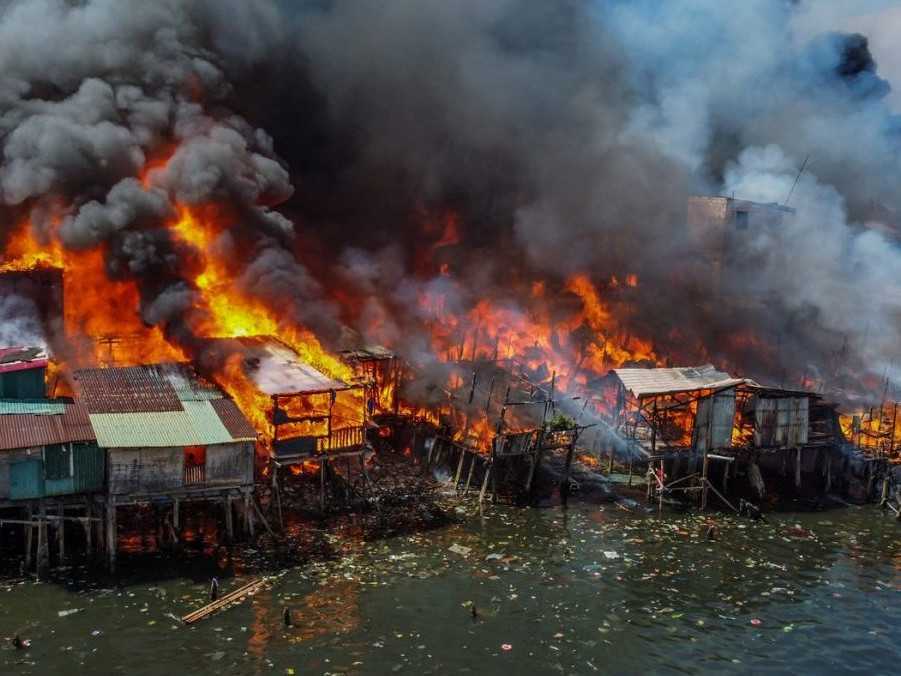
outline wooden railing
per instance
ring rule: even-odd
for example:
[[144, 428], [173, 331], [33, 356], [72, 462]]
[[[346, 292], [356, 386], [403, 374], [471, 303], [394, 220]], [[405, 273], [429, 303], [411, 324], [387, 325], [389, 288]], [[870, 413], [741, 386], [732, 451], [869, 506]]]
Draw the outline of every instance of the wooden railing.
[[205, 465], [186, 465], [184, 468], [184, 485], [187, 486], [201, 485], [206, 482], [205, 471]]
[[323, 452], [349, 448], [362, 445], [364, 442], [364, 431], [362, 427], [352, 427], [335, 430], [333, 430], [330, 436], [317, 438], [317, 452]]

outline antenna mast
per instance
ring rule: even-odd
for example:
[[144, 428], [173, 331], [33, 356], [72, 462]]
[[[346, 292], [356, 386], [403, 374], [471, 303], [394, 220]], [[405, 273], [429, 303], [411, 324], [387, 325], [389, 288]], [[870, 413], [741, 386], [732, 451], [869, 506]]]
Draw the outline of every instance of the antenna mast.
[[786, 198], [784, 202], [784, 206], [788, 207], [788, 203], [791, 198], [799, 180], [810, 158], [810, 154], [808, 153], [804, 161]]

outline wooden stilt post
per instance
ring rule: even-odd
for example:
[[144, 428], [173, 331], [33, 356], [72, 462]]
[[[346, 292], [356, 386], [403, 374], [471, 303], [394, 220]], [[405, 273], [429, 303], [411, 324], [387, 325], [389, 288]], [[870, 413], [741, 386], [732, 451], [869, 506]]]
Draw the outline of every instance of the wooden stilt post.
[[325, 512], [326, 502], [326, 482], [327, 460], [324, 456], [320, 460], [320, 508], [323, 513]]
[[708, 476], [709, 460], [706, 449], [703, 456], [702, 475], [701, 509], [701, 511], [705, 511], [707, 506], [709, 484], [710, 484]]
[[474, 469], [477, 462], [477, 457], [475, 454], [471, 454], [471, 461], [466, 481], [463, 492], [464, 496], [468, 494], [472, 478], [474, 473]]
[[39, 576], [45, 574], [49, 568], [49, 552], [48, 523], [45, 503], [42, 499], [39, 504], [38, 547], [37, 567]]
[[485, 461], [487, 466], [485, 472], [481, 488], [479, 495], [479, 503], [482, 503], [484, 500], [490, 476], [492, 472], [492, 462], [489, 460]]
[[463, 466], [466, 454], [466, 450], [462, 447], [460, 447], [460, 456], [454, 480], [454, 487], [456, 491], [459, 486], [460, 478], [461, 480]]
[[252, 540], [254, 537], [255, 531], [254, 516], [252, 506], [252, 494], [250, 490], [246, 490], [244, 498], [245, 522], [247, 527], [248, 535]]
[[60, 518], [57, 529], [58, 566], [61, 567], [65, 565], [65, 508], [61, 503], [58, 510]]
[[92, 521], [93, 515], [93, 503], [89, 497], [86, 501], [85, 510], [86, 518], [83, 524], [86, 541], [86, 553], [89, 561], [93, 560], [94, 556], [93, 531], [93, 525]]
[[115, 496], [109, 496], [106, 508], [106, 542], [109, 572], [114, 573], [116, 569], [117, 545], [117, 532], [116, 509]]
[[223, 501], [223, 505], [225, 513], [225, 517], [226, 533], [228, 541], [231, 544], [234, 540], [234, 529], [232, 507], [232, 501], [230, 496], [226, 496]]
[[802, 450], [799, 446], [796, 450], [795, 477], [795, 484], [796, 488], [801, 488], [801, 460]]
[[176, 532], [180, 531], [180, 500], [176, 497], [173, 502], [173, 517], [172, 515], [173, 526]]
[[364, 496], [368, 497], [369, 487], [369, 483], [368, 470], [366, 464], [366, 455], [365, 451], [360, 454], [361, 466], [361, 473], [363, 477], [363, 486]]
[[280, 487], [278, 476], [279, 465], [273, 461], [272, 466], [273, 488], [273, 493], [278, 516], [280, 529], [284, 529], [284, 523]]
[[26, 571], [31, 569], [34, 533], [33, 520], [33, 509], [31, 504], [29, 503], [26, 510], [26, 518], [28, 525], [25, 526], [26, 552], [25, 553], [25, 567]]
[[574, 436], [567, 449], [565, 461], [564, 471], [559, 490], [563, 506], [567, 506], [570, 489], [570, 477], [571, 467], [576, 440]]
[[664, 496], [664, 491], [662, 486], [665, 486], [665, 460], [663, 456], [661, 456], [660, 461], [660, 481], [661, 487], [658, 487], [658, 512], [662, 513], [663, 502]]
[[531, 490], [532, 482], [534, 477], [537, 461], [537, 451], [533, 451], [533, 452], [529, 454], [529, 470], [525, 486], [525, 491], [526, 495], [531, 495]]

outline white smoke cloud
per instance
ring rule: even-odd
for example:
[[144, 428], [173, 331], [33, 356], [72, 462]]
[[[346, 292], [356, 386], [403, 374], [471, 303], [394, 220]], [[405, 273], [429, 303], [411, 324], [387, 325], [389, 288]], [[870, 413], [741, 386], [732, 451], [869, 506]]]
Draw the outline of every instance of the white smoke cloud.
[[7, 294], [0, 296], [0, 347], [46, 347], [46, 342], [37, 310], [33, 303], [29, 300], [16, 295]]

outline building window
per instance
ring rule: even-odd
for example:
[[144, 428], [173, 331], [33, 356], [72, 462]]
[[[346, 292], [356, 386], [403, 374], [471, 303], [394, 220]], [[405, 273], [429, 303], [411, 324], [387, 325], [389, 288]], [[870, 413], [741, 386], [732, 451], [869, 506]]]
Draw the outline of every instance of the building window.
[[735, 212], [735, 221], [736, 229], [741, 230], [747, 230], [749, 225], [749, 213], [750, 212], [746, 211], [739, 210]]
[[196, 485], [205, 483], [206, 446], [188, 446], [184, 448], [184, 481], [185, 485]]

